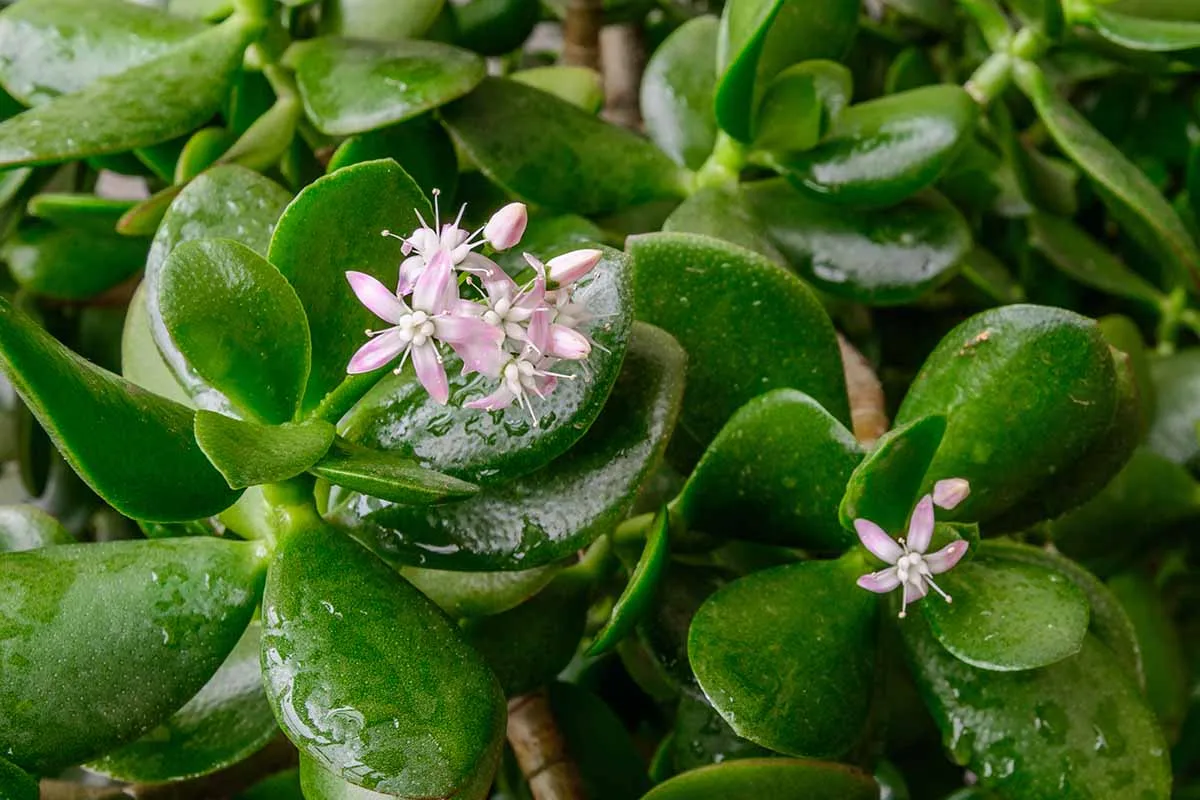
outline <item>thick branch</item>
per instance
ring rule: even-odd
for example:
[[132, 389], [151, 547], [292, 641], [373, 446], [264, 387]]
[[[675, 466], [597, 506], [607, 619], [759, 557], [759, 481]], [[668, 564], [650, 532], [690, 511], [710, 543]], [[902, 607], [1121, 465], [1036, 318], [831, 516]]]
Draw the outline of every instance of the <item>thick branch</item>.
[[573, 66], [584, 66], [596, 70], [600, 70], [600, 34], [603, 10], [602, 0], [570, 0], [564, 22], [562, 63]]
[[645, 53], [640, 24], [622, 24], [605, 26], [599, 35], [603, 67], [603, 82], [606, 101], [604, 115], [611, 123], [635, 130], [640, 130], [642, 123], [639, 105], [640, 87], [645, 64]]
[[885, 409], [885, 399], [881, 384], [867, 359], [839, 333], [837, 337], [842, 356], [844, 372], [849, 395], [854, 436], [864, 445], [872, 444], [889, 429], [889, 422]]
[[554, 718], [545, 688], [511, 699], [508, 705], [507, 737], [535, 800], [585, 800], [586, 797], [576, 765], [567, 753], [565, 743]]

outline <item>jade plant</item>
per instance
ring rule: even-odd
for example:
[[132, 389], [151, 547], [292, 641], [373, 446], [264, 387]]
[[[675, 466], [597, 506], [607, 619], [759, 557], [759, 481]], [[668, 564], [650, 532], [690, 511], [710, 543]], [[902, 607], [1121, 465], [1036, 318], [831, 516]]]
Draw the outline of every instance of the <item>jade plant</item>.
[[[453, 0], [15, 0], [0, 12], [0, 493], [0, 800], [81, 797], [535, 800], [814, 800], [1200, 797], [1200, 593], [1192, 543], [1200, 506], [1200, 5], [1190, 0]], [[597, 45], [605, 25], [647, 56], [643, 64]]]

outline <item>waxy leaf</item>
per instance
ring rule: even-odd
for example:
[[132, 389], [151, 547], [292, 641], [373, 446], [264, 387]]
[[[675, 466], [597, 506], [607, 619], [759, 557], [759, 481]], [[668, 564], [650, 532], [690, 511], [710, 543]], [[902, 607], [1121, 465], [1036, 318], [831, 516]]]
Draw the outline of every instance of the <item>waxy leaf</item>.
[[1006, 798], [1061, 797], [1126, 797], [1167, 798], [1170, 794], [1171, 779], [1165, 742], [1153, 714], [1114, 658], [1113, 652], [1091, 635], [1086, 636], [1079, 654], [1042, 669], [1006, 674], [974, 668], [948, 654], [921, 625], [905, 624], [901, 626], [917, 682], [953, 759], [978, 775], [980, 784]]
[[669, 512], [663, 507], [655, 517], [651, 524], [643, 551], [621, 595], [615, 602], [609, 618], [595, 636], [587, 651], [588, 656], [595, 657], [611, 650], [632, 632], [638, 622], [648, 611], [654, 600], [655, 594], [669, 561]]
[[737, 735], [708, 701], [705, 697], [683, 692], [679, 697], [670, 744], [666, 747], [673, 770], [664, 780], [672, 775], [710, 765], [738, 759], [761, 758], [771, 755], [770, 751]]
[[903, 530], [923, 488], [932, 488], [932, 481], [927, 481], [926, 476], [946, 432], [946, 418], [939, 415], [931, 415], [900, 425], [883, 435], [850, 476], [839, 509], [839, 517], [846, 530], [853, 530], [853, 521], [860, 518], [870, 520], [896, 536]]
[[39, 784], [37, 779], [5, 760], [0, 758], [0, 794], [8, 800], [39, 800]]
[[1029, 218], [1030, 243], [1047, 257], [1058, 269], [1081, 283], [1114, 295], [1140, 301], [1157, 307], [1165, 301], [1165, 295], [1148, 281], [1130, 268], [1106, 248], [1068, 220], [1042, 213], [1036, 213]]
[[853, 768], [840, 764], [781, 758], [739, 760], [689, 771], [656, 786], [643, 800], [762, 800], [767, 797], [776, 800], [874, 800], [880, 796], [878, 786], [872, 777]]
[[1175, 463], [1194, 469], [1200, 465], [1200, 441], [1196, 435], [1197, 425], [1200, 421], [1200, 362], [1200, 349], [1190, 349], [1151, 361], [1151, 374], [1156, 390], [1157, 400], [1153, 413], [1151, 425], [1146, 437], [1146, 444], [1149, 449]]
[[485, 72], [483, 59], [473, 53], [440, 43], [414, 40], [379, 42], [331, 37], [322, 37], [298, 42], [289, 49], [285, 60], [295, 70], [298, 87], [308, 116], [322, 133], [341, 136], [373, 130], [409, 119], [467, 94], [480, 82]]
[[[542, 18], [543, 5], [536, 0], [469, 0], [463, 3], [446, 3], [446, 12], [441, 19], [443, 29], [454, 27], [453, 40], [456, 44], [486, 56], [507, 56], [524, 44], [537, 24]], [[550, 0], [544, 7], [552, 13], [557, 13], [556, 4], [562, 0]], [[605, 5], [609, 5], [613, 0], [608, 0]]]
[[185, 521], [215, 514], [232, 504], [238, 496], [208, 462], [192, 437], [192, 412], [177, 403], [152, 394], [70, 352], [5, 301], [0, 301], [0, 365], [68, 462], [93, 490], [124, 515], [150, 521]]
[[1145, 174], [1125, 157], [1121, 152], [1053, 89], [1044, 73], [1032, 63], [1021, 61], [1016, 65], [1014, 73], [1021, 88], [1033, 103], [1046, 128], [1056, 143], [1102, 190], [1102, 197], [1130, 234], [1149, 251], [1166, 259], [1176, 283], [1191, 280], [1194, 285], [1200, 285], [1200, 252], [1178, 215]]
[[803, 153], [776, 153], [771, 159], [772, 164], [799, 188], [819, 197], [823, 202], [873, 207], [891, 206], [933, 183], [944, 173], [970, 137], [978, 116], [978, 105], [961, 87], [943, 85], [916, 89], [852, 106], [844, 110], [819, 146]]
[[[952, 512], [956, 518], [983, 521], [1020, 508], [1021, 504], [1085, 458], [1096, 459], [1090, 449], [1105, 437], [1118, 409], [1118, 381], [1110, 349], [1094, 322], [1069, 311], [1040, 306], [1014, 305], [979, 313], [953, 329], [930, 355], [901, 406], [895, 421], [900, 426], [925, 415], [944, 414], [947, 420], [946, 434], [928, 471], [931, 479], [958, 477], [970, 481], [972, 494]], [[1061, 486], [1053, 497], [1041, 499], [1047, 509], [1065, 510], [1075, 503]]]
[[937, 577], [937, 583], [955, 602], [947, 603], [936, 597], [920, 604], [934, 637], [955, 657], [973, 666], [988, 670], [1005, 671], [1027, 670], [1050, 665], [1077, 653], [1088, 630], [1089, 606], [1083, 591], [1064, 575], [1045, 567], [993, 558], [977, 558]]
[[418, 463], [399, 454], [363, 448], [344, 442], [340, 442], [311, 467], [311, 472], [335, 485], [392, 502], [424, 505], [469, 497], [479, 490], [475, 485], [423, 467]]
[[31, 197], [26, 208], [30, 215], [65, 228], [76, 228], [98, 233], [113, 234], [121, 217], [136, 205], [136, 201], [107, 198], [89, 194], [42, 192]]
[[700, 16], [682, 24], [656, 49], [646, 66], [640, 92], [640, 100], [647, 134], [656, 145], [678, 163], [692, 169], [698, 169], [710, 155], [716, 142], [717, 126], [713, 111], [713, 96], [716, 79], [715, 66], [718, 29], [718, 20], [711, 16]]
[[240, 761], [261, 749], [278, 733], [278, 727], [264, 692], [260, 662], [261, 623], [254, 621], [221, 666], [204, 687], [181, 708], [138, 740], [108, 753], [102, 758], [87, 765], [88, 769], [120, 780], [145, 783], [181, 780], [207, 774]]
[[845, 752], [862, 737], [869, 709], [874, 670], [877, 600], [854, 584], [860, 560], [851, 560], [802, 562], [757, 572], [730, 583], [708, 598], [692, 620], [688, 636], [688, 659], [707, 698], [736, 733], [758, 744], [789, 755], [836, 755]]
[[275, 424], [287, 422], [296, 415], [309, 373], [311, 347], [309, 326], [299, 298], [279, 271], [246, 245], [227, 239], [207, 239], [182, 243], [174, 249], [164, 262], [158, 284], [159, 309], [172, 341], [202, 379], [229, 398], [237, 408], [262, 421]]
[[[134, 299], [126, 327], [125, 340], [153, 341], [169, 371], [198, 406], [214, 410], [229, 410], [229, 401], [196, 373], [172, 340], [162, 317], [162, 271], [168, 256], [180, 243], [203, 238], [226, 238], [238, 241], [264, 256], [276, 223], [291, 196], [276, 183], [241, 166], [223, 165], [203, 173], [182, 189], [170, 204], [154, 237], [146, 263], [144, 287]], [[134, 353], [138, 358], [130, 359], [130, 348], [126, 346], [124, 366], [126, 376], [140, 384], [144, 369], [152, 376], [159, 374], [152, 353], [142, 346]], [[139, 296], [145, 313], [137, 310]], [[152, 390], [163, 393], [157, 386], [146, 386]]]
[[[444, 7], [444, 0], [409, 0], [403, 3], [396, 3], [389, 0], [331, 0], [322, 5], [320, 20], [321, 31], [358, 39], [376, 39], [386, 41], [402, 39], [419, 39], [432, 26]], [[286, 5], [300, 5], [295, 2], [287, 2]]]
[[715, 97], [715, 114], [722, 129], [738, 140], [750, 142], [753, 132], [751, 128], [758, 101], [770, 80], [783, 69], [799, 62], [812, 59], [841, 59], [845, 54], [857, 28], [859, 6], [852, 0], [830, 0], [822, 3], [790, 2], [786, 0], [733, 0], [725, 5], [721, 20], [717, 52], [718, 82]]
[[319, 527], [293, 533], [281, 543], [271, 562], [263, 602], [262, 660], [268, 697], [286, 734], [305, 754], [337, 776], [375, 791], [407, 798], [447, 797], [478, 798], [485, 795], [500, 756], [504, 737], [505, 701], [494, 676], [446, 617], [415, 588], [354, 541], [331, 529]]
[[0, 506], [0, 552], [13, 552], [29, 550], [56, 545], [71, 544], [76, 541], [55, 518], [36, 506], [23, 504], [17, 505]]
[[780, 265], [786, 265], [787, 261], [767, 235], [762, 222], [747, 203], [745, 188], [717, 187], [706, 187], [697, 191], [680, 204], [663, 223], [662, 228], [664, 232], [701, 234], [723, 240], [755, 252]]
[[452, 618], [476, 617], [502, 613], [516, 607], [536, 594], [553, 579], [558, 570], [557, 566], [545, 566], [522, 571], [490, 572], [472, 572], [433, 570], [416, 567], [400, 567], [399, 572]]
[[1111, 577], [1107, 585], [1120, 602], [1134, 627], [1146, 674], [1145, 690], [1147, 702], [1157, 715], [1169, 740], [1176, 740], [1188, 711], [1191, 683], [1182, 645], [1180, 631], [1174, 622], [1172, 613], [1153, 578], [1143, 570], [1130, 570]]
[[121, 0], [23, 0], [0, 13], [0, 83], [11, 96], [26, 105], [40, 105], [61, 95], [77, 92], [100, 78], [116, 74], [165, 54], [184, 40], [204, 30], [204, 25]]
[[553, 716], [565, 740], [567, 749], [578, 766], [586, 797], [616, 800], [638, 800], [650, 789], [643, 755], [620, 717], [602, 700], [586, 689], [573, 684], [555, 682], [546, 687]]
[[385, 230], [409, 231], [416, 227], [415, 209], [427, 220], [433, 217], [427, 199], [409, 176], [392, 160], [381, 160], [352, 165], [309, 184], [285, 210], [272, 236], [268, 259], [289, 280], [306, 312], [313, 341], [320, 344], [313, 351], [311, 371], [301, 410], [310, 413], [347, 378], [346, 367], [352, 355], [365, 342], [363, 330], [379, 326], [379, 319], [360, 303], [345, 280], [345, 271], [362, 271], [388, 284], [394, 284], [402, 256], [400, 242], [380, 234]]
[[[80, 92], [62, 96], [0, 123], [0, 167], [68, 161], [95, 155], [119, 152], [162, 142], [187, 133], [207, 121], [219, 108], [242, 61], [243, 51], [258, 34], [257, 24], [235, 16], [221, 25], [192, 38], [162, 55], [121, 73], [96, 80]], [[90, 121], [87, 126], [79, 126], [81, 118]]]
[[[311, 757], [301, 754], [300, 758], [299, 777], [302, 800], [390, 800], [397, 796], [372, 791], [344, 780], [320, 765]], [[270, 795], [262, 800], [275, 800], [275, 795]]]
[[[451, 399], [445, 406], [432, 399], [411, 370], [383, 378], [344, 418], [338, 428], [344, 437], [359, 444], [416, 460], [421, 466], [485, 485], [501, 483], [540, 469], [574, 445], [584, 435], [601, 412], [619, 375], [633, 325], [633, 268], [628, 255], [606, 247], [603, 258], [590, 274], [579, 282], [573, 296], [594, 318], [578, 328], [596, 344], [585, 362], [560, 361], [553, 370], [575, 378], [561, 381], [547, 398], [532, 400], [537, 422], [517, 403], [504, 410], [486, 412], [463, 407], [467, 401], [483, 397], [495, 390], [497, 380], [478, 373], [462, 376], [456, 359], [447, 364]], [[533, 247], [526, 240], [521, 247]]]
[[775, 388], [796, 388], [808, 394], [838, 420], [848, 425], [849, 413], [841, 359], [832, 324], [818, 301], [802, 282], [759, 255], [715, 239], [689, 234], [660, 233], [631, 237], [627, 245], [635, 263], [637, 317], [662, 328], [677, 338], [689, 355], [689, 387], [680, 424], [689, 439], [694, 460], [734, 412], [754, 397]]
[[603, 412], [582, 439], [563, 456], [530, 475], [484, 489], [470, 499], [440, 507], [424, 508], [391, 504], [358, 494], [331, 493], [329, 520], [342, 525], [386, 560], [435, 568], [501, 570], [523, 570], [564, 558], [613, 528], [627, 514], [639, 490], [657, 465], [676, 421], [683, 388], [684, 354], [672, 337], [650, 326], [636, 325], [621, 374]]
[[852, 433], [808, 395], [792, 389], [777, 389], [752, 400], [733, 415], [707, 449], [670, 509], [689, 527], [718, 536], [750, 540], [820, 552], [840, 552], [855, 542], [854, 536], [839, 524], [838, 509], [848, 481], [863, 453]]
[[971, 231], [965, 219], [949, 201], [932, 191], [924, 192], [886, 209], [865, 209], [848, 213], [837, 205], [811, 200], [782, 179], [753, 183], [742, 189], [742, 196], [761, 221], [768, 236], [790, 265], [815, 287], [828, 294], [874, 305], [886, 305], [912, 302], [948, 281], [972, 247]]
[[799, 63], [785, 69], [767, 85], [755, 119], [753, 148], [760, 150], [776, 150], [784, 152], [809, 149], [815, 146], [849, 101], [852, 91], [852, 74], [847, 68], [835, 62], [823, 60], [813, 60]]
[[293, 424], [267, 425], [235, 419], [214, 412], [202, 410], [196, 413], [194, 428], [197, 443], [211, 462], [234, 489], [286, 480], [305, 471], [323, 457], [334, 441], [335, 430], [332, 424], [316, 418]]
[[14, 280], [23, 288], [35, 294], [61, 300], [82, 300], [91, 298], [126, 280], [141, 268], [146, 256], [146, 241], [120, 236], [114, 231], [100, 233], [78, 228], [64, 228], [51, 225], [37, 225], [22, 228], [6, 239], [0, 249], [0, 257], [7, 263]]
[[595, 114], [602, 110], [605, 99], [604, 95], [603, 78], [597, 71], [586, 67], [563, 65], [551, 65], [520, 70], [510, 74], [511, 79], [552, 94], [588, 112]]
[[191, 538], [60, 546], [0, 556], [0, 623], [6, 632], [0, 651], [4, 663], [21, 667], [8, 672], [0, 692], [0, 748], [13, 763], [36, 773], [50, 773], [96, 756], [143, 734], [196, 694], [233, 649], [248, 624], [259, 599], [267, 553], [260, 544]]
[[147, 285], [144, 279], [131, 298], [126, 316], [121, 345], [121, 364], [123, 376], [134, 384], [146, 390], [188, 407], [196, 406], [180, 384], [155, 343], [151, 329], [151, 322], [147, 308], [146, 293]]
[[684, 194], [686, 173], [651, 143], [624, 129], [606, 123], [567, 102], [516, 81], [487, 77], [472, 94], [442, 109], [442, 117], [460, 147], [488, 178], [519, 198], [554, 209], [588, 215], [612, 211], [655, 200], [680, 199]]
[[330, 159], [327, 171], [331, 173], [350, 165], [367, 161], [390, 158], [396, 161], [404, 169], [427, 196], [432, 197], [432, 190], [440, 189], [443, 203], [454, 196], [458, 180], [458, 164], [452, 141], [446, 131], [429, 116], [422, 116], [403, 123], [347, 138], [334, 152]]
[[1107, 40], [1128, 49], [1155, 52], [1166, 52], [1200, 48], [1200, 22], [1188, 22], [1180, 20], [1167, 20], [1151, 19], [1115, 12], [1105, 8], [1092, 8], [1088, 10], [1090, 26]]

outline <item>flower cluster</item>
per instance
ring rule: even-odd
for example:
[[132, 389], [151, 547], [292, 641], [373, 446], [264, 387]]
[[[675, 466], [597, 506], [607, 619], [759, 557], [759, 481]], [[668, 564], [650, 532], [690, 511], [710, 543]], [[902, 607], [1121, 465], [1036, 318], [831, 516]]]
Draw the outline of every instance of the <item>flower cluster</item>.
[[875, 593], [886, 593], [903, 586], [902, 608], [898, 616], [905, 618], [907, 605], [923, 598], [931, 587], [949, 603], [953, 599], [935, 583], [932, 576], [948, 571], [958, 563], [968, 548], [968, 542], [961, 540], [954, 541], [933, 554], [926, 554], [934, 529], [934, 506], [952, 510], [969, 495], [969, 484], [965, 479], [953, 478], [936, 482], [932, 493], [923, 497], [912, 513], [906, 538], [895, 540], [877, 524], [865, 519], [854, 519], [854, 526], [861, 542], [871, 553], [891, 566], [885, 569], [859, 577], [857, 585]]
[[411, 358], [417, 378], [435, 401], [444, 405], [449, 399], [448, 379], [443, 364], [443, 344], [453, 350], [463, 361], [463, 374], [478, 373], [501, 381], [492, 394], [466, 403], [467, 407], [489, 410], [503, 409], [515, 402], [538, 424], [532, 398], [545, 399], [561, 379], [574, 377], [552, 369], [561, 360], [582, 361], [589, 356], [594, 342], [578, 329], [592, 318], [585, 307], [573, 298], [576, 283], [593, 270], [602, 257], [599, 249], [579, 249], [554, 258], [545, 264], [526, 252], [523, 257], [536, 274], [522, 287], [479, 250], [485, 245], [502, 252], [518, 244], [528, 223], [526, 206], [513, 202], [494, 214], [486, 225], [470, 234], [460, 226], [465, 205], [453, 223], [442, 224], [435, 191], [435, 218], [431, 228], [417, 211], [420, 226], [407, 238], [385, 230], [382, 234], [402, 240], [402, 255], [395, 292], [370, 275], [350, 270], [345, 275], [361, 303], [391, 327], [365, 332], [370, 340], [353, 355], [346, 370], [352, 374], [374, 371], [400, 358], [397, 374]]

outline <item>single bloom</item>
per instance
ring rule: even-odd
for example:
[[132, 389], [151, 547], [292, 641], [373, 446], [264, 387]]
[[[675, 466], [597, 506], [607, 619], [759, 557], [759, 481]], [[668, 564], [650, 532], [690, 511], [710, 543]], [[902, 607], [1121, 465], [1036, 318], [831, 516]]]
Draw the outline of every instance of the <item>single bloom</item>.
[[492, 216], [483, 228], [483, 237], [494, 248], [498, 251], [506, 250], [516, 245], [524, 234], [528, 220], [527, 208], [524, 203], [514, 202], [503, 207]]
[[448, 252], [442, 251], [435, 256], [414, 284], [410, 305], [373, 277], [365, 273], [350, 271], [345, 274], [358, 299], [374, 314], [393, 326], [379, 330], [366, 332], [370, 340], [355, 353], [346, 368], [349, 374], [365, 373], [381, 368], [400, 356], [401, 360], [395, 371], [398, 375], [411, 356], [417, 378], [437, 403], [446, 404], [449, 393], [448, 381], [437, 342], [449, 344], [464, 361], [464, 370], [498, 376], [502, 357], [500, 347], [503, 337], [502, 332], [477, 317], [461, 315], [449, 311], [457, 304], [457, 288]]
[[[968, 548], [968, 543], [963, 540], [954, 541], [932, 554], [927, 554], [934, 530], [934, 496], [930, 493], [922, 498], [912, 513], [906, 538], [895, 540], [877, 524], [865, 519], [854, 519], [854, 527], [862, 544], [874, 555], [891, 566], [863, 576], [857, 580], [858, 586], [876, 593], [886, 593], [903, 586], [902, 608], [898, 617], [905, 618], [909, 604], [921, 599], [931, 587], [949, 603], [953, 599], [934, 582], [933, 576], [948, 571], [960, 561]], [[962, 482], [960, 501], [969, 489], [965, 480], [954, 479]]]

